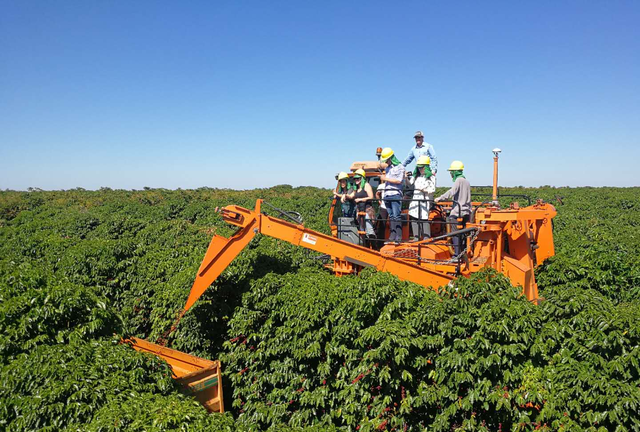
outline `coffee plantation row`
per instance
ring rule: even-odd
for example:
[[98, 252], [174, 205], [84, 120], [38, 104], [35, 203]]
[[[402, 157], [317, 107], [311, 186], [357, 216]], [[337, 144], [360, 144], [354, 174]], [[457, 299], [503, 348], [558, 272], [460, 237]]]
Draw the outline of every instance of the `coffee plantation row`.
[[577, 188], [502, 189], [502, 193], [527, 194], [553, 203], [559, 212], [554, 221], [556, 255], [536, 271], [543, 302], [538, 307], [524, 300], [506, 278], [492, 271], [481, 272], [438, 294], [389, 275], [366, 270], [360, 276], [336, 278], [326, 271], [317, 256], [303, 249], [262, 236], [251, 243], [181, 321], [176, 331], [169, 336], [169, 346], [204, 358], [222, 359], [226, 414], [207, 414], [204, 408], [180, 392], [164, 362], [119, 343], [121, 337], [136, 336], [154, 341], [170, 327], [184, 303], [211, 236], [233, 233], [214, 210], [217, 206], [236, 204], [251, 208], [259, 197], [281, 208], [300, 212], [309, 228], [328, 233], [329, 190], [279, 186], [268, 189], [237, 191], [213, 189], [124, 191], [120, 190], [0, 192], [0, 431], [131, 431], [272, 430], [276, 431], [557, 430], [640, 431], [640, 188]]

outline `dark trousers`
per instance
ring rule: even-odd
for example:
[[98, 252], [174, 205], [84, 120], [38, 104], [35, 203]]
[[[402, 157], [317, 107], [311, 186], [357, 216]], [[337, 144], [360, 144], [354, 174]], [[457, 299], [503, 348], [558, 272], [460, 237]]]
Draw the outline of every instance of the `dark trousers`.
[[396, 241], [398, 242], [402, 240], [402, 233], [401, 210], [401, 196], [396, 197], [398, 198], [392, 199], [385, 199], [385, 205], [387, 209], [389, 215], [390, 223], [390, 232], [389, 241]]
[[380, 249], [384, 243], [386, 227], [389, 216], [386, 208], [379, 207], [379, 212], [376, 229], [376, 237], [378, 238], [378, 242], [377, 249]]
[[[469, 214], [461, 217], [462, 222], [458, 222], [458, 216], [448, 216], [447, 221], [449, 224], [450, 232], [465, 228], [466, 224], [469, 220]], [[452, 237], [452, 241], [454, 249], [454, 253], [456, 256], [460, 255], [462, 249], [461, 245], [463, 241], [465, 236], [457, 235]]]
[[411, 225], [412, 235], [419, 240], [430, 237], [430, 225], [428, 221], [415, 218], [411, 216]]

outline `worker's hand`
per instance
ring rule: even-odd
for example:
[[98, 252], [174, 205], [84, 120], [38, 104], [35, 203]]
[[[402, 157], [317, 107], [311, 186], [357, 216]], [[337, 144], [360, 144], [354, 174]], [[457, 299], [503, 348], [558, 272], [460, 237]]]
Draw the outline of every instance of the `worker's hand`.
[[387, 175], [384, 174], [380, 175], [380, 182], [386, 182], [386, 176]]

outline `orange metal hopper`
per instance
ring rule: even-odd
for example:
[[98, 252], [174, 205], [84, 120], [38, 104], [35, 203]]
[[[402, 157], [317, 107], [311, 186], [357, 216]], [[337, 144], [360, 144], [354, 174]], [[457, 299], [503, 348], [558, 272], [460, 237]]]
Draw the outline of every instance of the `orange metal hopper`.
[[161, 357], [170, 365], [173, 375], [177, 382], [181, 384], [184, 393], [192, 395], [210, 412], [224, 412], [222, 392], [221, 367], [219, 361], [211, 361], [197, 357], [136, 338], [132, 338], [126, 342], [130, 342], [132, 347], [138, 351], [145, 352]]

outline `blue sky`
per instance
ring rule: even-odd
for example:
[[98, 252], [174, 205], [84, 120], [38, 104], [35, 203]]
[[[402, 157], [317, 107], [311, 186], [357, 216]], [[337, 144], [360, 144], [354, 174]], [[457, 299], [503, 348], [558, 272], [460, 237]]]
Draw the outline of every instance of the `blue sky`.
[[[0, 1], [0, 189], [141, 188], [145, 186], [170, 188], [223, 187], [242, 189], [284, 184], [332, 187], [336, 172], [346, 170], [352, 161], [373, 159], [376, 146], [391, 146], [404, 158], [413, 143], [413, 133], [420, 128], [435, 148], [442, 168], [455, 159], [464, 161], [471, 184], [491, 183], [493, 147], [502, 147], [500, 185], [640, 186], [640, 2], [630, 1], [457, 1], [384, 1], [262, 2], [240, 1], [165, 2], [157, 1]], [[442, 187], [451, 183], [443, 169], [438, 182]]]

